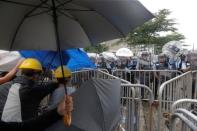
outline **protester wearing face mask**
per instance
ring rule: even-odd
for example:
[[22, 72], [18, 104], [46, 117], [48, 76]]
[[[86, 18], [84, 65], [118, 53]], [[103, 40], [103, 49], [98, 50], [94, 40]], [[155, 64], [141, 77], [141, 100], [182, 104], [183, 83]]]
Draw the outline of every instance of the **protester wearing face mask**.
[[16, 77], [15, 79], [7, 83], [0, 85], [0, 98], [1, 96], [0, 103], [0, 116], [2, 121], [7, 122], [21, 122], [28, 119], [35, 117], [38, 115], [38, 108], [41, 101], [44, 97], [51, 93], [57, 88], [59, 87], [59, 85], [56, 81], [56, 83], [52, 82], [41, 82], [39, 79], [43, 69], [39, 61], [35, 59], [31, 58], [27, 58], [29, 59], [25, 59], [19, 67], [21, 71], [21, 76]]

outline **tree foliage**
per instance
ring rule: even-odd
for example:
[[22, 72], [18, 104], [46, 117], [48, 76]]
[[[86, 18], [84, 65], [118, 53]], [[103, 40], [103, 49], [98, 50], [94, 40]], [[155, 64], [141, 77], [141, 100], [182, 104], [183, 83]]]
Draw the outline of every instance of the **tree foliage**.
[[107, 45], [101, 44], [96, 44], [98, 45], [86, 47], [84, 50], [87, 52], [101, 53], [108, 50], [109, 47], [105, 46]]
[[126, 41], [130, 46], [143, 45], [147, 46], [149, 45], [153, 45], [158, 48], [158, 47], [160, 48], [161, 47], [166, 43], [173, 40], [182, 40], [186, 38], [181, 34], [180, 34], [175, 26], [178, 23], [175, 23], [175, 19], [172, 19], [168, 18], [171, 12], [167, 9], [161, 9], [163, 10], [159, 10], [159, 12], [155, 13], [155, 18], [147, 22], [143, 25], [130, 32], [128, 36], [126, 37]]

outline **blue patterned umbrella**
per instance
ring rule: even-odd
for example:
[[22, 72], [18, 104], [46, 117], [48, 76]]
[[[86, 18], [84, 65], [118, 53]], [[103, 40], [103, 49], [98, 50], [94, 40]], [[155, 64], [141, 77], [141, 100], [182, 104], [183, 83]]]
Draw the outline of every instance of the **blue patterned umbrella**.
[[[96, 67], [94, 63], [90, 60], [86, 53], [80, 49], [70, 49], [68, 50], [62, 51], [63, 59], [63, 64], [68, 66], [67, 67], [72, 71], [79, 70], [85, 68], [94, 68]], [[54, 51], [20, 51], [20, 53], [23, 57], [28, 58], [35, 58], [39, 60], [45, 68], [55, 69], [56, 68], [61, 65], [61, 63], [59, 57], [58, 52]]]

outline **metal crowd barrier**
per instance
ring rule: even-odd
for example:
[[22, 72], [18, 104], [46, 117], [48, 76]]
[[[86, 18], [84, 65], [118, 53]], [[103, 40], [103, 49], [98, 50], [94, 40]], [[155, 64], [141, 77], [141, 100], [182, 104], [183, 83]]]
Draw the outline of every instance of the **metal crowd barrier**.
[[197, 99], [197, 70], [193, 71], [192, 70], [193, 77], [192, 86], [193, 98], [196, 99]]
[[[185, 109], [179, 108], [180, 109], [176, 109], [172, 115], [170, 121], [170, 131], [176, 131], [178, 127], [178, 130], [185, 131], [197, 131], [197, 116], [196, 116], [189, 111]], [[182, 121], [178, 121], [177, 123], [177, 119], [181, 120]], [[180, 126], [177, 126], [178, 125]]]
[[[157, 99], [158, 94], [158, 90], [162, 83], [182, 74], [182, 72], [175, 70], [131, 70], [117, 69], [112, 71], [112, 75], [116, 76], [122, 79], [124, 79], [132, 83], [133, 84], [143, 84], [149, 87], [153, 91], [155, 99]], [[142, 95], [144, 95], [144, 93], [142, 90]]]
[[129, 84], [121, 84], [121, 121], [118, 126], [117, 131], [132, 131], [133, 128], [134, 130], [134, 119], [135, 105], [134, 101], [135, 95], [135, 91], [134, 87], [133, 87]]
[[193, 104], [197, 104], [197, 100], [195, 99], [181, 99], [176, 101], [172, 104], [171, 108], [171, 112], [174, 113], [177, 108], [183, 108], [188, 110], [191, 111], [193, 110]]
[[[109, 74], [108, 72], [107, 74], [107, 70], [93, 69], [91, 70], [84, 70], [72, 72], [72, 82], [71, 82], [73, 86], [78, 87], [84, 82], [92, 78], [96, 78], [107, 79], [120, 79], [120, 78], [114, 76]], [[131, 83], [125, 80], [121, 79], [121, 81], [122, 83], [126, 83], [128, 84]]]
[[[152, 127], [153, 123], [153, 106], [154, 96], [152, 91], [148, 86], [139, 84], [133, 84], [134, 87], [136, 91], [135, 103], [136, 109], [135, 107], [137, 117], [136, 118], [136, 122], [137, 128], [136, 128], [137, 130], [136, 131], [146, 130], [147, 131], [152, 131], [153, 125]], [[146, 97], [148, 98], [142, 98], [141, 95], [142, 90], [143, 90], [147, 93]], [[144, 99], [148, 100], [148, 103], [145, 102], [147, 101], [141, 101]], [[142, 125], [143, 125], [144, 122], [145, 128], [145, 130]], [[143, 113], [144, 115], [141, 114]], [[142, 117], [143, 116], [145, 117]]]
[[[197, 104], [197, 100], [193, 99], [181, 99], [176, 101], [172, 104], [171, 111], [172, 114], [176, 113], [180, 113], [184, 114], [181, 116], [184, 117], [183, 120], [180, 118], [182, 121], [185, 120], [184, 122], [181, 123], [179, 122], [181, 125], [182, 130], [185, 131], [192, 131], [189, 129], [197, 129], [197, 119], [196, 112], [197, 110], [196, 110], [194, 105]], [[171, 130], [175, 130], [175, 123], [172, 119], [171, 122]], [[189, 126], [190, 124], [194, 126]], [[185, 114], [186, 111], [186, 116]], [[196, 128], [191, 128], [194, 127]], [[188, 112], [190, 113], [187, 113]]]
[[[139, 131], [143, 130], [152, 131], [152, 119], [153, 115], [152, 110], [152, 105], [154, 98], [153, 94], [149, 87], [145, 86], [146, 85], [134, 84], [121, 84], [122, 87], [121, 94], [122, 113], [122, 120], [119, 126], [119, 130], [117, 131]], [[147, 103], [148, 115], [146, 115], [146, 118], [142, 118], [143, 108], [142, 100], [140, 96], [139, 95], [139, 90], [143, 88], [149, 92], [149, 99], [148, 97], [149, 102]], [[129, 88], [127, 87], [131, 87], [135, 89], [135, 98], [133, 98], [132, 92], [128, 90]], [[147, 122], [143, 122], [142, 119], [146, 119]], [[143, 126], [146, 126], [146, 129], [143, 129]], [[131, 107], [131, 103], [133, 103], [133, 107]], [[133, 110], [130, 110], [131, 109]]]
[[103, 68], [99, 68], [97, 69], [103, 72], [107, 72], [106, 73], [110, 74], [108, 70]]
[[147, 98], [145, 98], [149, 101], [148, 106], [149, 111], [148, 114], [150, 115], [146, 116], [148, 122], [149, 123], [145, 125], [148, 126], [145, 130], [151, 131], [152, 129], [152, 114], [153, 116], [152, 109], [152, 105], [154, 98], [152, 90], [148, 87], [144, 85], [138, 84], [132, 84], [129, 82], [125, 80], [119, 78], [115, 76], [109, 74], [100, 70], [83, 70], [81, 71], [74, 72], [73, 71], [72, 76], [74, 82], [73, 86], [77, 87], [81, 87], [80, 86], [83, 82], [92, 78], [111, 79], [120, 79], [121, 81], [121, 109], [122, 119], [118, 126], [117, 131], [139, 131], [142, 126], [140, 125], [142, 125], [140, 117], [141, 117], [142, 103], [141, 95], [140, 94], [142, 89], [146, 91], [147, 93]]
[[158, 131], [161, 131], [162, 126], [165, 126], [164, 123], [162, 115], [163, 113], [164, 117], [167, 117], [170, 112], [171, 106], [172, 108], [172, 103], [177, 100], [185, 98], [191, 99], [192, 97], [192, 72], [188, 72], [186, 73], [185, 73], [172, 79], [165, 82], [160, 86], [159, 91], [158, 99], [159, 103], [158, 114]]

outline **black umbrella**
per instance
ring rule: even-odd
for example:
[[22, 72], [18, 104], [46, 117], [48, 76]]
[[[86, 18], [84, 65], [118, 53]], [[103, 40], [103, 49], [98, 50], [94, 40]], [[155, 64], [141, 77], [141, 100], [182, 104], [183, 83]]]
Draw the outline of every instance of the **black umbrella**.
[[0, 0], [0, 49], [13, 50], [55, 50], [71, 48], [80, 47], [84, 47], [92, 44], [93, 45], [104, 41], [122, 37], [126, 36], [131, 30], [138, 26], [142, 24], [153, 17], [153, 16], [150, 12], [146, 10], [142, 4], [136, 0]]
[[[73, 120], [71, 128], [72, 126], [73, 131], [80, 131], [82, 130], [87, 131], [114, 131], [117, 126], [119, 122], [121, 117], [120, 110], [120, 90], [121, 84], [120, 80], [114, 79], [110, 80], [98, 79], [95, 79], [84, 82], [82, 86], [73, 94], [74, 108], [72, 115]], [[67, 129], [69, 130], [68, 128], [64, 126], [62, 121], [59, 121], [46, 130], [47, 131], [63, 131]]]
[[154, 16], [148, 11], [136, 0], [0, 0], [0, 49], [11, 50], [53, 50], [58, 51], [61, 63], [63, 66], [63, 59], [61, 54], [61, 50], [69, 48], [82, 47], [89, 45], [94, 45], [101, 42], [117, 38], [123, 37], [129, 33], [129, 31], [142, 24]]

